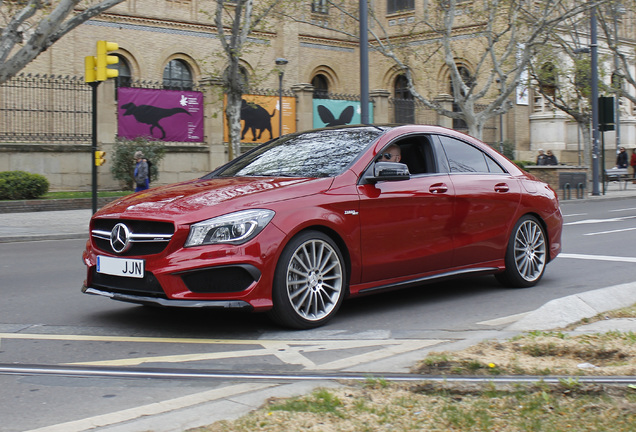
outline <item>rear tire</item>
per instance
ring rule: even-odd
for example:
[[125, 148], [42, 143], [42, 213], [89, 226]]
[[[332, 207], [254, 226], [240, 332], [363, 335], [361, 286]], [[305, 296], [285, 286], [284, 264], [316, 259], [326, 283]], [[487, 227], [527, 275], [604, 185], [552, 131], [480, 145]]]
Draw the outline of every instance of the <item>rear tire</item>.
[[516, 288], [524, 288], [536, 285], [542, 277], [547, 263], [547, 238], [544, 230], [541, 224], [534, 216], [526, 215], [517, 221], [509, 239], [505, 259], [505, 271], [495, 275], [498, 281], [505, 286]]
[[277, 264], [272, 291], [273, 309], [268, 313], [273, 320], [285, 326], [300, 329], [314, 328], [323, 325], [332, 318], [340, 307], [344, 298], [346, 282], [346, 270], [343, 257], [338, 247], [330, 237], [318, 231], [306, 231], [293, 238], [285, 248]]

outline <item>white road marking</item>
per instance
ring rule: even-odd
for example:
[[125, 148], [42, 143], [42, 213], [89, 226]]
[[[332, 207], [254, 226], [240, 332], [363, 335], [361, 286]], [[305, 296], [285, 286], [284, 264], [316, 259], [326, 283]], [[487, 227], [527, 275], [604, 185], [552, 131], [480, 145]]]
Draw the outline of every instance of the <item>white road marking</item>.
[[621, 209], [609, 210], [609, 212], [617, 212], [628, 211], [632, 211], [636, 210], [636, 208], [624, 208], [626, 209]]
[[566, 217], [586, 216], [589, 213], [581, 213], [579, 214], [563, 214], [564, 219]]
[[590, 224], [607, 223], [616, 222], [620, 222], [636, 218], [636, 216], [624, 216], [626, 217], [621, 217], [601, 219], [587, 219], [579, 221], [566, 223], [563, 225], [573, 225]]
[[629, 228], [613, 230], [597, 232], [583, 234], [586, 236], [590, 236], [606, 234], [610, 234], [622, 232], [631, 231], [636, 230], [636, 227], [632, 228]]
[[576, 259], [587, 260], [604, 261], [619, 262], [636, 263], [636, 257], [622, 257], [612, 256], [598, 255], [594, 255], [574, 254], [562, 253], [558, 255], [558, 258]]

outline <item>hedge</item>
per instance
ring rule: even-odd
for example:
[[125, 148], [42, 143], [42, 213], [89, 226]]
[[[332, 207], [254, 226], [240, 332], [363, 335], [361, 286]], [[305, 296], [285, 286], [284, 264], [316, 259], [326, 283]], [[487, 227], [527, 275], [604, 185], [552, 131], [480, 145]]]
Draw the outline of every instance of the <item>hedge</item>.
[[7, 171], [5, 172], [0, 172], [0, 200], [11, 200], [34, 199], [42, 196], [48, 192], [49, 188], [49, 182], [45, 177], [39, 174], [34, 174], [22, 171]]

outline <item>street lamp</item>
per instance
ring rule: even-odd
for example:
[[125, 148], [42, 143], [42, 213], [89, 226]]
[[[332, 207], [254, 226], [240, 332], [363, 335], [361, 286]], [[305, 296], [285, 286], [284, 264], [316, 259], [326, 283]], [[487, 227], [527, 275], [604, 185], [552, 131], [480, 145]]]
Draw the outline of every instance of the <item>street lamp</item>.
[[592, 160], [592, 172], [593, 188], [592, 195], [596, 196], [600, 195], [599, 186], [599, 171], [600, 167], [599, 154], [599, 123], [598, 100], [598, 57], [597, 28], [596, 7], [592, 6], [590, 13], [590, 23], [591, 29], [590, 33], [591, 69], [592, 80], [591, 87], [592, 113], [592, 133], [593, 137]]
[[[622, 80], [618, 74], [620, 67], [618, 54], [615, 51], [614, 56], [614, 73], [616, 74], [617, 82], [614, 82], [614, 75], [612, 78], [612, 83], [616, 93], [614, 109], [615, 117], [616, 152], [618, 153], [621, 145], [620, 116], [620, 102], [622, 95], [621, 91], [622, 89]], [[626, 11], [622, 4], [619, 3], [614, 6], [613, 14], [614, 34], [614, 42], [618, 51], [619, 36], [618, 33], [618, 23], [619, 17], [625, 13]]]
[[[592, 115], [592, 195], [596, 196], [600, 195], [599, 180], [600, 163], [599, 158], [599, 120], [598, 97], [598, 55], [597, 28], [596, 5], [590, 8], [590, 44], [589, 51], [591, 55], [591, 95], [590, 99]], [[588, 52], [583, 49], [579, 50], [575, 50], [575, 53], [586, 52]]]
[[[503, 109], [502, 111], [503, 105], [503, 101], [500, 107], [499, 122], [499, 126], [500, 138], [499, 145], [500, 153], [502, 154], [504, 153], [503, 142]], [[498, 77], [495, 82], [499, 85], [501, 84], [501, 81]], [[500, 95], [502, 92], [501, 87], [500, 89]]]
[[285, 66], [288, 64], [288, 60], [284, 58], [277, 58], [275, 61], [279, 74], [279, 137], [282, 136], [282, 122], [283, 112], [282, 91], [282, 86]]

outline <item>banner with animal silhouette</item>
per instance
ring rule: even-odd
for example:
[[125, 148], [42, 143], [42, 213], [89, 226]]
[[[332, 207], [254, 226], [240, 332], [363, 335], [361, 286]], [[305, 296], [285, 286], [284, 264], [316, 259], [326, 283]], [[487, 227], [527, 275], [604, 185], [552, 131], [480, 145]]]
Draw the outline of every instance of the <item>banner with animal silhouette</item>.
[[139, 137], [146, 137], [152, 140], [184, 142], [202, 142], [204, 137], [203, 132], [203, 96], [202, 92], [155, 89], [125, 88], [119, 87], [118, 92], [118, 135], [123, 138], [132, 139]]
[[[279, 131], [279, 121], [280, 115], [279, 100], [279, 96], [272, 96], [252, 95], [244, 94], [242, 99], [241, 114], [241, 142], [252, 143], [263, 143], [268, 141], [281, 135], [288, 134], [296, 131], [296, 99], [293, 97], [282, 97], [282, 103], [283, 107], [282, 114], [282, 134]], [[226, 142], [229, 142], [229, 132], [227, 126], [227, 118], [224, 114], [224, 138]], [[224, 112], [228, 101], [225, 97], [224, 104]]]
[[[324, 99], [313, 99], [313, 124], [314, 128], [319, 128], [333, 126], [338, 126], [352, 124], [361, 124], [361, 103], [358, 101], [340, 100]], [[373, 124], [373, 104], [369, 102], [369, 122]]]

